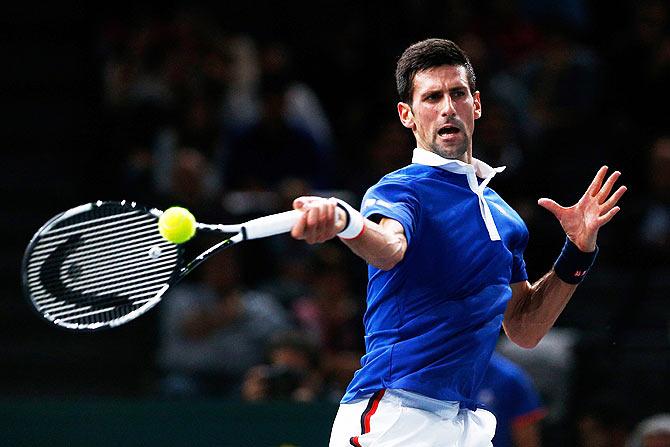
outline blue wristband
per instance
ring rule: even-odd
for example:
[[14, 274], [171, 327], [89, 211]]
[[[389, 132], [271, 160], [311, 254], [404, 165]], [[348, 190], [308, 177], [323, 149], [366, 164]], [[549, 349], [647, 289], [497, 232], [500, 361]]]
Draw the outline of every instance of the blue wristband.
[[594, 263], [599, 250], [597, 246], [593, 252], [583, 252], [566, 236], [566, 241], [562, 250], [555, 263], [553, 268], [558, 278], [567, 283], [572, 284], [578, 284], [583, 280], [587, 273]]

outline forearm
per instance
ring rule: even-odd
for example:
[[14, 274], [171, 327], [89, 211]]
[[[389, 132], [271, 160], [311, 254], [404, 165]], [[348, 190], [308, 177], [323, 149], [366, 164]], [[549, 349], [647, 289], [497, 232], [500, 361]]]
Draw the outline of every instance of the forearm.
[[521, 293], [514, 293], [505, 311], [503, 325], [506, 333], [513, 342], [525, 348], [531, 348], [537, 345], [543, 336], [547, 334], [569, 301], [577, 287], [577, 284], [569, 284], [558, 278], [555, 272], [552, 270]]
[[291, 234], [295, 239], [304, 240], [310, 244], [324, 242], [337, 236], [357, 255], [371, 265], [383, 270], [389, 270], [402, 260], [407, 246], [407, 241], [402, 224], [391, 218], [382, 217], [378, 224], [371, 220], [364, 217], [360, 212], [344, 202], [334, 198], [327, 199], [316, 197], [300, 197], [294, 201], [294, 209], [304, 212], [291, 230]]
[[374, 266], [382, 270], [388, 270], [394, 267], [403, 258], [407, 243], [403, 233], [403, 228], [399, 223], [390, 219], [382, 219], [379, 224], [365, 218], [365, 230], [360, 236], [354, 239], [341, 239], [354, 253], [363, 259], [369, 264]]

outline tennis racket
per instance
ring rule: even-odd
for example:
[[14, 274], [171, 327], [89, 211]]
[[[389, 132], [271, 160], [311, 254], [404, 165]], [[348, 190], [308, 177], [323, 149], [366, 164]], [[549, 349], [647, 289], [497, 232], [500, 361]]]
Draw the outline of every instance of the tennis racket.
[[[165, 240], [158, 231], [158, 219], [163, 211], [142, 206], [130, 201], [112, 202], [98, 201], [73, 208], [52, 218], [33, 236], [25, 252], [22, 265], [23, 291], [39, 315], [54, 325], [71, 330], [88, 331], [115, 327], [133, 320], [158, 304], [169, 288], [174, 285], [205, 260], [222, 250], [245, 240], [256, 239], [289, 232], [303, 213], [295, 210], [267, 216], [236, 225], [216, 225], [197, 223], [197, 231], [229, 236], [188, 262], [184, 258], [184, 247]], [[340, 206], [338, 216], [349, 222], [348, 211]]]

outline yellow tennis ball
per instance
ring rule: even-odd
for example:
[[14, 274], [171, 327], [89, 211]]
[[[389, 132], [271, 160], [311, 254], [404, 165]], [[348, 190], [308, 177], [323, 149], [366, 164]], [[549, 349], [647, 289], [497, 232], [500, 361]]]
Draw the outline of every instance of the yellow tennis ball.
[[189, 240], [195, 235], [196, 229], [196, 222], [195, 218], [187, 209], [180, 207], [171, 207], [162, 213], [158, 221], [159, 233], [167, 240], [176, 244], [180, 244]]

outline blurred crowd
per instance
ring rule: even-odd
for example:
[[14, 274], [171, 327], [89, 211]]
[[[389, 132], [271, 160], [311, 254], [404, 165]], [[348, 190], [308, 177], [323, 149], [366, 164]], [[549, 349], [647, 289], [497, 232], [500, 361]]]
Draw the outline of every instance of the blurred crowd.
[[[282, 32], [261, 25], [248, 31], [225, 20], [225, 10], [179, 7], [155, 13], [144, 9], [102, 21], [98, 46], [105, 131], [104, 152], [111, 174], [104, 178], [109, 194], [160, 207], [184, 205], [202, 222], [235, 222], [289, 209], [293, 198], [306, 194], [337, 196], [357, 206], [365, 190], [384, 174], [409, 163], [414, 139], [398, 122], [393, 74], [396, 60], [407, 45], [428, 36], [454, 39], [470, 55], [482, 96], [483, 116], [476, 125], [473, 155], [495, 166], [508, 168], [492, 185], [524, 217], [531, 235], [526, 258], [532, 280], [549, 268], [564, 241], [553, 218], [534, 204], [539, 197], [550, 197], [565, 205], [576, 201], [601, 163], [620, 170], [630, 191], [622, 202], [622, 215], [600, 235], [601, 254], [595, 270], [580, 288], [552, 334], [534, 352], [517, 351], [502, 339], [498, 350], [526, 370], [546, 410], [542, 415], [545, 445], [622, 446], [635, 433], [638, 446], [669, 445], [642, 443], [643, 430], [665, 424], [668, 416], [637, 426], [646, 418], [669, 410], [670, 372], [670, 132], [667, 104], [670, 96], [670, 6], [663, 0], [626, 1], [605, 14], [596, 1], [446, 1], [409, 2], [402, 14], [366, 6], [339, 23], [341, 13], [324, 7], [332, 22], [316, 17]], [[169, 397], [220, 396], [254, 401], [274, 399], [339, 401], [364, 349], [365, 265], [336, 240], [315, 247], [280, 236], [237, 247], [204, 263], [160, 305], [160, 338], [156, 350], [156, 392]], [[204, 237], [186, 247], [195, 255], [212, 243]]]

